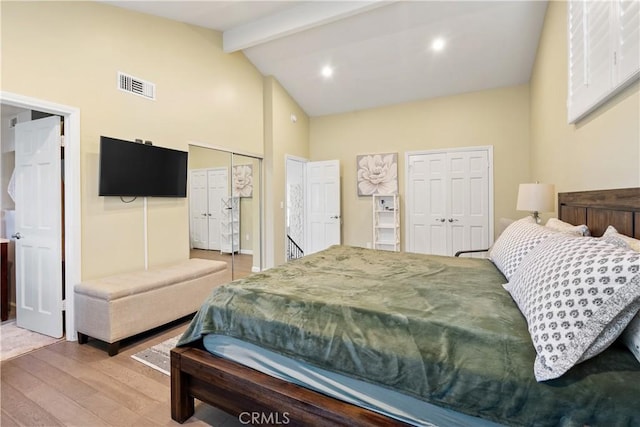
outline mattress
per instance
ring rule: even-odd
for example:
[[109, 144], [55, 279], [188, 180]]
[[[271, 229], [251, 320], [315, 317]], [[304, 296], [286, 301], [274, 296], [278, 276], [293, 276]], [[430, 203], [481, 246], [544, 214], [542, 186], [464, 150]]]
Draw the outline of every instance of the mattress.
[[499, 427], [500, 424], [467, 415], [431, 404], [393, 390], [323, 369], [307, 363], [286, 357], [252, 344], [227, 336], [210, 334], [203, 337], [203, 344], [206, 350], [215, 355], [238, 363], [279, 379], [290, 382], [337, 399], [377, 412], [411, 425], [429, 427]]
[[217, 288], [205, 302], [178, 344], [186, 345], [210, 334], [236, 338], [300, 362], [403, 394], [439, 407], [502, 424], [527, 426], [640, 425], [640, 411], [635, 407], [640, 390], [640, 366], [630, 352], [616, 346], [577, 366], [559, 379], [538, 383], [532, 374], [535, 355], [525, 320], [504, 287], [505, 278], [489, 260], [396, 253], [338, 246]]

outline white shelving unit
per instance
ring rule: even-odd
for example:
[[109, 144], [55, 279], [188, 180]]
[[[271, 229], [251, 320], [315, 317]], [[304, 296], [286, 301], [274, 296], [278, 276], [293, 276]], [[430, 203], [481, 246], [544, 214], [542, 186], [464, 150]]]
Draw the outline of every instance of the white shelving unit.
[[239, 252], [240, 234], [240, 208], [239, 197], [230, 197], [226, 198], [223, 198], [221, 206], [222, 212], [220, 224], [220, 247], [221, 253], [234, 253]]
[[390, 195], [372, 195], [373, 211], [373, 249], [400, 252], [400, 213], [399, 198], [397, 194]]

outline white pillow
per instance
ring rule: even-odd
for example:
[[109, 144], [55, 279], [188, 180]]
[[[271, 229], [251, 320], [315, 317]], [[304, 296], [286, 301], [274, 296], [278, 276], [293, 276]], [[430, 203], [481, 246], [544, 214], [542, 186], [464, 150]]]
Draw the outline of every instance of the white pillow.
[[534, 374], [538, 381], [550, 380], [561, 376], [573, 366], [598, 354], [605, 349], [617, 338], [640, 308], [640, 253], [613, 245], [601, 239], [569, 236], [561, 234], [546, 240], [531, 251], [511, 280], [505, 287], [511, 294], [527, 321], [530, 333], [537, 355], [534, 366]]
[[[629, 348], [639, 362], [640, 362], [640, 313], [638, 313], [629, 324], [622, 334], [621, 339], [624, 344]], [[620, 241], [625, 244], [628, 248], [637, 252], [640, 252], [640, 240], [632, 238], [628, 236], [619, 233], [613, 226], [609, 226], [606, 230], [602, 237], [602, 239], [613, 242]]]
[[545, 226], [554, 230], [562, 232], [576, 235], [581, 236], [590, 236], [589, 228], [585, 225], [573, 225], [558, 219], [559, 218], [549, 218]]
[[627, 346], [634, 355], [640, 363], [640, 312], [632, 320], [628, 325], [624, 331], [621, 337], [622, 342]]
[[640, 240], [621, 234], [617, 231], [615, 227], [609, 225], [602, 237], [603, 239], [614, 238], [622, 240], [630, 249], [640, 253]]
[[499, 237], [489, 252], [489, 258], [492, 261], [508, 280], [514, 274], [520, 263], [528, 253], [546, 238], [559, 232], [547, 228], [537, 224], [531, 216], [529, 216], [516, 221], [509, 225]]

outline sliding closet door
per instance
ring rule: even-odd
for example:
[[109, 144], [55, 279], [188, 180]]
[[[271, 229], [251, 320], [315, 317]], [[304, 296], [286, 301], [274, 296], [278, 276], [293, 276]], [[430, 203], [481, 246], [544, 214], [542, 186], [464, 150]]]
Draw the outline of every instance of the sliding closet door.
[[412, 252], [442, 255], [452, 255], [459, 250], [487, 248], [491, 242], [492, 195], [491, 148], [474, 149], [413, 153], [407, 153], [407, 251]]

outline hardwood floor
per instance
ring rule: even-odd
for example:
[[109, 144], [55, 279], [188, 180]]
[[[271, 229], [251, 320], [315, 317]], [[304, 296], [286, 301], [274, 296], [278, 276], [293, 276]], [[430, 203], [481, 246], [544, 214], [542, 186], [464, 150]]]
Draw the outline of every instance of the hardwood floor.
[[[104, 350], [104, 344], [98, 341], [90, 340], [88, 344], [80, 345], [76, 342], [63, 341], [4, 362], [0, 364], [0, 388], [1, 414], [0, 423], [3, 427], [18, 426], [179, 426], [170, 418], [170, 377], [130, 358], [132, 354], [177, 335], [185, 330], [189, 321], [183, 320], [168, 327], [123, 342], [121, 353], [110, 358]], [[196, 402], [196, 413], [184, 425], [195, 426], [238, 427], [243, 425], [234, 417], [200, 402]]]
[[[239, 279], [250, 275], [252, 271], [253, 255], [239, 254], [234, 254], [233, 261], [234, 274], [233, 279]], [[225, 253], [219, 253], [221, 251], [213, 250], [190, 249], [190, 258], [200, 258], [224, 261], [228, 263], [229, 272], [231, 272], [232, 259], [231, 254]], [[231, 275], [229, 275], [230, 279]]]
[[[123, 341], [119, 355], [110, 358], [105, 350], [107, 345], [94, 339], [83, 345], [73, 342], [63, 341], [0, 363], [0, 426], [180, 426], [170, 418], [170, 377], [130, 358], [132, 354], [182, 333], [188, 325], [188, 320], [183, 319], [168, 326]], [[244, 426], [238, 419], [203, 403], [196, 402], [196, 412], [184, 425], [197, 426], [234, 427]], [[235, 254], [234, 259], [234, 280], [251, 274], [253, 256]], [[221, 260], [229, 263], [229, 281], [231, 281], [231, 255], [215, 251], [191, 250], [191, 257]]]

